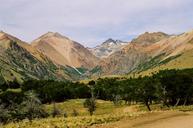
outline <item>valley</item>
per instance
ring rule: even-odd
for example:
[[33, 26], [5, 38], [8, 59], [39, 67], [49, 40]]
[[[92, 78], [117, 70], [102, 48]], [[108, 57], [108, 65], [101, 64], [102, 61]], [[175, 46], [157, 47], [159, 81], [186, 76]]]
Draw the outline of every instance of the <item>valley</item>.
[[13, 128], [18, 127], [23, 128], [27, 127], [34, 128], [86, 128], [152, 128], [156, 127], [160, 128], [164, 127], [177, 128], [182, 126], [187, 127], [191, 127], [191, 123], [182, 124], [192, 119], [192, 95], [193, 89], [192, 85], [193, 69], [193, 30], [179, 35], [169, 35], [161, 32], [145, 33], [128, 42], [110, 39], [93, 48], [87, 48], [75, 41], [58, 33], [49, 32], [41, 36], [30, 43], [25, 42], [15, 37], [4, 32], [0, 32], [0, 114], [0, 126], [3, 128]]
[[0, 128], [193, 128], [193, 15], [193, 0], [110, 0], [60, 0], [56, 1], [52, 0], [0, 0]]

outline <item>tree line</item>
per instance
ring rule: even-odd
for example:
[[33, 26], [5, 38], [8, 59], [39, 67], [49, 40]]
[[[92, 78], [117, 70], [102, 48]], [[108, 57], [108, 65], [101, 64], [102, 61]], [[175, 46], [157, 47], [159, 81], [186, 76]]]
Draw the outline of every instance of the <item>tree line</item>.
[[[115, 105], [119, 105], [121, 101], [125, 101], [125, 104], [138, 103], [144, 104], [151, 112], [151, 104], [155, 103], [160, 104], [167, 107], [181, 105], [189, 105], [193, 103], [193, 69], [176, 70], [175, 69], [171, 70], [164, 70], [154, 74], [150, 76], [140, 76], [136, 78], [132, 77], [128, 78], [100, 78], [94, 81], [90, 81], [88, 84], [77, 82], [65, 81], [43, 80], [28, 80], [21, 84], [19, 84], [16, 80], [12, 82], [0, 85], [0, 98], [1, 108], [11, 108], [14, 104], [19, 110], [23, 108], [19, 105], [23, 104], [24, 109], [27, 105], [26, 102], [33, 101], [28, 99], [30, 99], [29, 95], [32, 91], [36, 96], [34, 99], [36, 104], [45, 103], [50, 103], [61, 102], [70, 99], [85, 98], [86, 100], [84, 105], [92, 114], [96, 107], [95, 103], [95, 99], [99, 99], [108, 100], [112, 101]], [[20, 91], [12, 91], [12, 89], [20, 89]], [[47, 114], [41, 111], [43, 117]], [[28, 111], [32, 111], [30, 107]], [[35, 115], [30, 115], [31, 118]]]

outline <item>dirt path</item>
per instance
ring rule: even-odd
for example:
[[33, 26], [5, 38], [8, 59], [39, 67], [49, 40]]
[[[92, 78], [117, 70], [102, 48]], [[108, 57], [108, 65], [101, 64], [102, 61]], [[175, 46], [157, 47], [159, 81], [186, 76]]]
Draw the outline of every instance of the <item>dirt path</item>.
[[100, 126], [100, 128], [193, 128], [193, 113], [172, 111], [170, 112], [156, 113], [152, 113], [144, 116], [133, 119], [125, 119], [118, 122], [113, 123], [105, 126]]
[[151, 122], [144, 124], [139, 125], [134, 128], [193, 128], [193, 115], [187, 115], [185, 116], [181, 116], [173, 117], [166, 119], [161, 119], [157, 121], [153, 122]]

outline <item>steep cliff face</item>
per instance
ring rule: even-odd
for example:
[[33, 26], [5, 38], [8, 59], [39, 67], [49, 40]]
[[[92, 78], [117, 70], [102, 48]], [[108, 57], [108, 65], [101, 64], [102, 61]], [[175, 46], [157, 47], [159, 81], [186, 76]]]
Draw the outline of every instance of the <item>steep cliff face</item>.
[[40, 37], [32, 42], [32, 46], [36, 48], [49, 58], [54, 62], [57, 64], [65, 66], [67, 65], [71, 67], [78, 68], [84, 68], [88, 69], [92, 68], [96, 66], [99, 60], [98, 58], [93, 55], [90, 51], [80, 44], [76, 42], [71, 40], [68, 38], [63, 36], [58, 33], [55, 33], [49, 32], [44, 35]]

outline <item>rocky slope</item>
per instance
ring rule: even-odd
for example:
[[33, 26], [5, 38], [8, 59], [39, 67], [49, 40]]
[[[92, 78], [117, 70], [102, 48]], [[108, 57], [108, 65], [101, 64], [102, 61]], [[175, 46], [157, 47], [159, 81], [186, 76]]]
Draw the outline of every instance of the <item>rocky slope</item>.
[[57, 64], [65, 66], [67, 65], [76, 69], [80, 68], [89, 69], [90, 69], [96, 66], [99, 60], [98, 58], [93, 55], [90, 51], [80, 44], [76, 42], [71, 40], [68, 38], [63, 36], [58, 33], [49, 32], [45, 34], [32, 42], [32, 46], [36, 48], [50, 59]]
[[193, 68], [193, 56], [192, 58], [193, 52], [193, 31], [189, 31], [191, 32], [187, 32], [180, 35], [175, 36], [171, 36], [170, 38], [162, 40], [154, 44], [147, 48], [147, 51], [150, 52], [151, 50], [152, 54], [150, 61], [147, 62], [137, 68], [138, 72], [141, 71], [140, 74], [144, 75], [148, 75], [152, 73], [152, 72], [156, 72], [160, 70], [167, 69], [172, 69], [177, 68], [175, 69]]
[[[174, 36], [170, 36], [166, 34], [158, 32], [159, 33], [146, 33], [141, 35], [137, 38], [135, 39], [120, 51], [118, 51], [114, 53], [107, 58], [100, 62], [98, 69], [95, 73], [98, 74], [103, 75], [124, 74], [134, 72], [140, 72], [153, 69], [153, 68], [168, 64], [175, 60], [182, 60], [179, 58], [186, 53], [187, 54], [186, 52], [190, 52], [193, 48], [193, 44], [191, 43], [193, 38], [193, 30], [192, 32], [188, 32], [180, 35]], [[177, 68], [180, 66], [178, 65], [174, 66], [173, 67], [173, 68]], [[193, 67], [193, 63], [190, 63], [192, 64], [187, 67]], [[190, 58], [186, 61], [192, 60]]]
[[[30, 45], [6, 33], [2, 32], [0, 32], [0, 76], [1, 82], [11, 81], [15, 79], [16, 79], [21, 82], [24, 80], [35, 78], [33, 79], [71, 79], [70, 72], [73, 69], [69, 67], [60, 67], [59, 69], [59, 66], [53, 63], [53, 62], [40, 52]], [[61, 73], [60, 69], [64, 69]]]
[[127, 42], [125, 42], [118, 40], [109, 39], [107, 40], [100, 45], [97, 46], [93, 48], [88, 49], [94, 54], [94, 55], [100, 58], [105, 58], [109, 56], [113, 53], [120, 50], [125, 46], [127, 45]]
[[135, 39], [132, 40], [131, 43], [139, 44], [145, 46], [150, 45], [161, 40], [166, 38], [170, 36], [169, 35], [162, 32], [152, 32], [154, 33], [145, 32], [145, 33], [140, 35]]
[[63, 80], [65, 79], [76, 80], [84, 78], [86, 75], [93, 76], [116, 75], [132, 73], [145, 75], [149, 75], [150, 73], [158, 71], [162, 69], [171, 69], [176, 68], [180, 69], [185, 68], [193, 68], [193, 30], [179, 35], [170, 36], [161, 32], [153, 33], [145, 33], [128, 43], [124, 43], [120, 41], [115, 41], [111, 39], [107, 40], [101, 45], [96, 47], [95, 49], [91, 49], [98, 57], [94, 56], [90, 51], [78, 43], [57, 33], [50, 32], [33, 41], [32, 45], [22, 41], [15, 37], [3, 32], [0, 32], [0, 81], [10, 81], [16, 79], [19, 81], [35, 78], [36, 79], [59, 79]]

